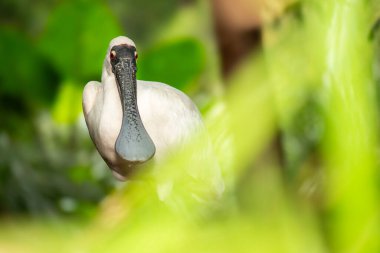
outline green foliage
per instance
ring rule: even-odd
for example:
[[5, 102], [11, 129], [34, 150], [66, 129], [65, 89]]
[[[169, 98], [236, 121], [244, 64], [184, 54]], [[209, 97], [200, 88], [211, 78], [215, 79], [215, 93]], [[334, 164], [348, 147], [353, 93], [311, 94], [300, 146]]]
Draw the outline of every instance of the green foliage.
[[57, 80], [56, 75], [36, 51], [31, 40], [30, 40], [23, 35], [16, 31], [3, 27], [0, 31], [0, 55], [2, 55], [0, 62], [1, 66], [0, 73], [0, 82], [1, 96], [6, 96], [17, 97], [32, 103], [43, 104], [51, 101], [54, 93], [58, 85], [53, 83]]
[[65, 81], [61, 86], [59, 91], [58, 96], [55, 102], [52, 113], [54, 118], [56, 122], [61, 123], [70, 123], [72, 124], [76, 122], [78, 118], [82, 111], [82, 105], [81, 101], [82, 95], [82, 89], [78, 87], [75, 83], [69, 81]]
[[99, 78], [105, 53], [105, 49], [111, 39], [121, 34], [121, 29], [115, 18], [109, 11], [106, 6], [97, 1], [94, 2], [81, 0], [64, 2], [52, 12], [46, 29], [39, 45], [41, 50], [52, 62], [61, 75], [68, 78], [73, 78], [81, 81], [95, 77]]
[[[91, 159], [93, 151], [88, 144], [89, 140], [82, 137], [83, 133], [76, 128], [74, 132], [70, 126], [57, 126], [48, 115], [41, 115], [32, 125], [28, 132], [20, 134], [15, 138], [3, 131], [0, 135], [0, 179], [1, 191], [0, 196], [1, 202], [0, 209], [1, 213], [29, 213], [37, 216], [75, 213], [85, 215], [93, 209], [93, 205], [99, 201], [101, 197], [108, 192], [113, 183], [105, 173], [97, 173], [95, 164], [101, 161]], [[81, 179], [79, 172], [85, 171], [87, 175], [85, 180]], [[70, 201], [71, 209], [64, 204]], [[107, 169], [103, 166], [102, 170]]]
[[[102, 1], [75, 0], [60, 3], [52, 9], [41, 38], [37, 38], [38, 49], [25, 31], [0, 26], [1, 52], [0, 89], [0, 213], [12, 216], [17, 212], [41, 215], [61, 213], [87, 217], [90, 224], [60, 218], [53, 222], [38, 220], [3, 222], [0, 237], [1, 250], [11, 252], [172, 252], [379, 252], [379, 137], [379, 100], [377, 84], [379, 77], [379, 33], [373, 30], [373, 37], [369, 36], [380, 7], [379, 1], [341, 0], [330, 1], [310, 0], [298, 1], [276, 20], [263, 26], [263, 49], [248, 57], [228, 79], [224, 96], [212, 98], [204, 118], [225, 178], [225, 191], [221, 199], [210, 193], [208, 181], [189, 177], [186, 168], [200, 171], [214, 161], [198, 162], [190, 158], [202, 155], [204, 136], [195, 136], [188, 146], [171, 157], [157, 170], [143, 170], [130, 182], [116, 187], [104, 163], [94, 149], [80, 114], [81, 91], [86, 80], [99, 80], [102, 63], [109, 40], [121, 32], [119, 20], [123, 23], [127, 35], [136, 35], [144, 47], [140, 51], [138, 78], [165, 82], [196, 95], [197, 102], [210, 95], [204, 85], [217, 87], [220, 79], [214, 41], [210, 37], [210, 27], [204, 27], [207, 9], [204, 1], [189, 8], [176, 10], [175, 0], [168, 0], [160, 7], [159, 1], [121, 2], [110, 0], [110, 8]], [[157, 195], [157, 183], [175, 180], [170, 196], [161, 201]], [[37, 236], [45, 240], [30, 240]], [[53, 103], [39, 103], [53, 99]], [[273, 140], [281, 141], [273, 146]]]
[[[43, 5], [36, 2], [36, 6], [29, 13], [21, 23], [19, 30], [3, 24], [0, 29], [0, 50], [2, 67], [0, 71], [0, 98], [2, 119], [0, 125], [1, 153], [0, 158], [1, 184], [0, 207], [1, 213], [27, 213], [38, 215], [65, 213], [86, 214], [109, 190], [114, 183], [110, 178], [102, 161], [93, 159], [94, 150], [87, 135], [83, 121], [80, 121], [82, 88], [85, 80], [91, 77], [99, 78], [106, 48], [111, 38], [120, 34], [121, 28], [106, 6], [100, 2], [80, 1]], [[32, 19], [31, 16], [44, 8], [51, 8], [42, 37], [36, 39], [29, 36], [30, 27], [25, 20]], [[15, 14], [26, 10], [14, 10]], [[24, 5], [14, 5], [20, 8]], [[45, 114], [48, 110], [52, 114]], [[93, 165], [100, 162], [98, 166]]]
[[[334, 3], [334, 15], [326, 17], [332, 24], [327, 31], [328, 47], [326, 51], [327, 66], [324, 91], [327, 99], [326, 108], [327, 136], [323, 143], [327, 168], [327, 189], [329, 193], [327, 197], [328, 214], [333, 217], [327, 221], [333, 228], [331, 232], [333, 250], [344, 252], [359, 247], [361, 252], [374, 252], [379, 250], [380, 246], [378, 239], [379, 212], [378, 199], [378, 157], [377, 152], [379, 144], [378, 140], [377, 107], [374, 99], [375, 90], [371, 67], [374, 57], [373, 43], [368, 40], [368, 35], [373, 23], [369, 14], [373, 10], [369, 4], [361, 1], [354, 1], [348, 10], [342, 3]], [[345, 31], [346, 27], [353, 27], [349, 34], [341, 31]], [[329, 109], [334, 107], [334, 113]], [[345, 178], [345, 184], [340, 180]]]
[[204, 51], [198, 41], [190, 38], [181, 38], [183, 39], [163, 43], [150, 50], [145, 52], [139, 59], [138, 64], [138, 78], [142, 80], [152, 80], [167, 83], [181, 90], [197, 89], [196, 82], [204, 69], [205, 61]]
[[171, 20], [172, 16], [178, 13], [181, 1], [177, 0], [167, 0], [161, 1], [141, 0], [137, 1], [133, 0], [125, 0], [121, 1], [117, 0], [108, 0], [109, 5], [113, 12], [117, 16], [119, 21], [123, 25], [126, 36], [133, 38], [134, 42], [138, 45], [139, 49], [154, 45], [153, 41], [157, 38], [155, 38], [157, 32], [161, 32], [161, 30], [166, 23]]

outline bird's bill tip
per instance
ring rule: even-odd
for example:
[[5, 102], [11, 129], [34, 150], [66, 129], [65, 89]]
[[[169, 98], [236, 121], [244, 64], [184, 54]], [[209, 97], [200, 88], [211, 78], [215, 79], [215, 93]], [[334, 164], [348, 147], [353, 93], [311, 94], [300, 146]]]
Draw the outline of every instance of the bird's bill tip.
[[124, 160], [127, 163], [131, 165], [136, 165], [144, 163], [148, 161], [153, 157], [155, 153], [155, 149], [153, 145], [154, 150], [150, 150], [153, 148], [149, 146], [146, 146], [148, 147], [142, 149], [140, 148], [136, 148], [133, 150], [129, 150], [125, 148], [126, 147], [120, 145], [116, 145], [116, 152], [120, 158]]

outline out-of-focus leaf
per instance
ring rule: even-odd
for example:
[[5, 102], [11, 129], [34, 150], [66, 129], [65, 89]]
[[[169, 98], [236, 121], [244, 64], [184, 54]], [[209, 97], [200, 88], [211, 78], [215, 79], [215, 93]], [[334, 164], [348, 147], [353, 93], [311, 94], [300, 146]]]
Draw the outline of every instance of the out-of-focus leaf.
[[[36, 220], [18, 219], [4, 219], [1, 221], [2, 229], [0, 232], [0, 252], [14, 253], [27, 252], [49, 252], [53, 251], [57, 253], [65, 252], [65, 253], [69, 252], [65, 244], [69, 241], [71, 241], [82, 228], [84, 222], [78, 222], [77, 220], [67, 219], [62, 220], [54, 219], [43, 219], [41, 218]], [[20, 243], [21, 240], [24, 243]]]
[[82, 90], [78, 85], [75, 85], [75, 83], [70, 81], [66, 81], [61, 85], [59, 93], [53, 108], [53, 116], [54, 120], [60, 123], [74, 123], [78, 118], [82, 110], [81, 104]]
[[215, 103], [220, 97], [224, 89], [221, 78], [219, 66], [219, 60], [217, 44], [217, 39], [214, 35], [214, 27], [212, 17], [206, 14], [211, 12], [212, 6], [212, 2], [208, 1], [198, 1], [191, 5], [182, 6], [162, 29], [158, 29], [154, 31], [154, 40], [151, 40], [150, 44], [157, 44], [181, 38], [192, 38], [200, 43], [205, 56], [204, 68], [199, 79], [194, 86], [191, 92], [192, 98], [204, 116], [210, 108], [210, 105]]
[[138, 79], [150, 80], [163, 82], [182, 90], [187, 90], [192, 83], [196, 81], [204, 68], [205, 58], [203, 49], [200, 43], [194, 39], [186, 38], [168, 42], [160, 45], [148, 51], [140, 57], [141, 59], [138, 63]]
[[88, 167], [80, 166], [76, 166], [72, 168], [71, 168], [69, 173], [70, 178], [73, 182], [82, 183], [92, 178], [91, 171]]
[[87, 78], [100, 75], [105, 52], [109, 42], [112, 38], [121, 35], [121, 30], [113, 16], [105, 5], [95, 2], [78, 0], [68, 2], [61, 5], [55, 9], [52, 13], [45, 32], [40, 42], [40, 48], [53, 63], [62, 75], [77, 78]]
[[151, 42], [155, 37], [156, 33], [162, 25], [167, 23], [166, 22], [170, 19], [172, 15], [176, 14], [179, 4], [183, 0], [162, 0], [158, 1], [144, 0], [135, 1], [137, 0], [108, 0], [110, 7], [118, 17], [127, 33], [126, 35], [135, 41], [139, 48]]
[[282, 142], [283, 140], [285, 159], [285, 167], [287, 170], [287, 176], [292, 180], [296, 175], [300, 174], [300, 169], [302, 169], [302, 165], [309, 156], [314, 152], [316, 152], [318, 145], [323, 137], [325, 125], [324, 124], [321, 105], [314, 98], [310, 98], [299, 111], [295, 113], [295, 117], [292, 119], [291, 123], [282, 129], [283, 133]]
[[326, 171], [326, 208], [328, 216], [329, 235], [331, 240], [331, 247], [334, 252], [348, 252], [353, 250], [357, 252], [380, 252], [380, 243], [378, 239], [380, 223], [379, 214], [379, 186], [378, 182], [379, 170], [379, 131], [376, 114], [378, 110], [375, 100], [375, 83], [372, 76], [371, 70], [374, 51], [374, 45], [369, 43], [368, 36], [372, 24], [370, 16], [378, 14], [378, 10], [372, 8], [371, 1], [347, 1], [323, 2], [323, 7], [327, 10], [324, 19], [331, 24], [326, 31], [326, 59], [323, 91], [325, 95], [324, 111], [326, 119], [326, 137], [323, 142], [323, 153], [325, 157]]
[[0, 28], [0, 82], [0, 86], [1, 92], [11, 96], [21, 98], [25, 100], [39, 103], [42, 102], [50, 101], [53, 96], [56, 86], [54, 83], [54, 74], [46, 68], [46, 65], [34, 48], [31, 41], [29, 41], [24, 36], [13, 30], [14, 31], [4, 28]]

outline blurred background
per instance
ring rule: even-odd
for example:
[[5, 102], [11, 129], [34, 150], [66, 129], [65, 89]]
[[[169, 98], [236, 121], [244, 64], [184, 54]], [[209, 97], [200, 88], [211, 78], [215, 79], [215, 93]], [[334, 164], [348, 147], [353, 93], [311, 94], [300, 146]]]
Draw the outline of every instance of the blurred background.
[[[168, 252], [380, 252], [379, 123], [379, 67], [379, 1], [341, 0], [324, 1], [314, 0], [160, 0], [123, 1], [117, 0], [0, 0], [0, 252]], [[212, 203], [199, 203], [186, 200], [187, 195], [175, 195], [187, 206], [180, 210], [159, 201], [152, 188], [140, 182], [150, 181], [143, 176], [126, 184], [116, 181], [92, 144], [83, 118], [81, 101], [84, 85], [91, 80], [100, 80], [103, 61], [110, 39], [123, 34], [134, 40], [139, 51], [137, 79], [165, 82], [181, 90], [194, 100], [202, 114], [224, 177], [226, 189], [222, 198]], [[188, 153], [184, 152], [166, 166], [165, 173], [169, 174], [180, 167]], [[197, 152], [196, 143], [187, 152]]]

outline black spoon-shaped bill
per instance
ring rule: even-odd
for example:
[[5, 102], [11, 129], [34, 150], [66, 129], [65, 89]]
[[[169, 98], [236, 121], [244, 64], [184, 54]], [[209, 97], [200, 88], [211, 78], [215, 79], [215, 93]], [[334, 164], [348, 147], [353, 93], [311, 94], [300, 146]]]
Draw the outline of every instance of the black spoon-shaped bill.
[[137, 105], [137, 100], [136, 59], [136, 48], [126, 45], [120, 45], [118, 46], [114, 46], [111, 50], [110, 56], [113, 73], [115, 74], [116, 82], [119, 88], [120, 97], [122, 105], [123, 118], [121, 128], [115, 145], [115, 149], [118, 155], [124, 160], [130, 163], [142, 163], [147, 161], [153, 157], [155, 153], [155, 145], [147, 132], [142, 122]]

